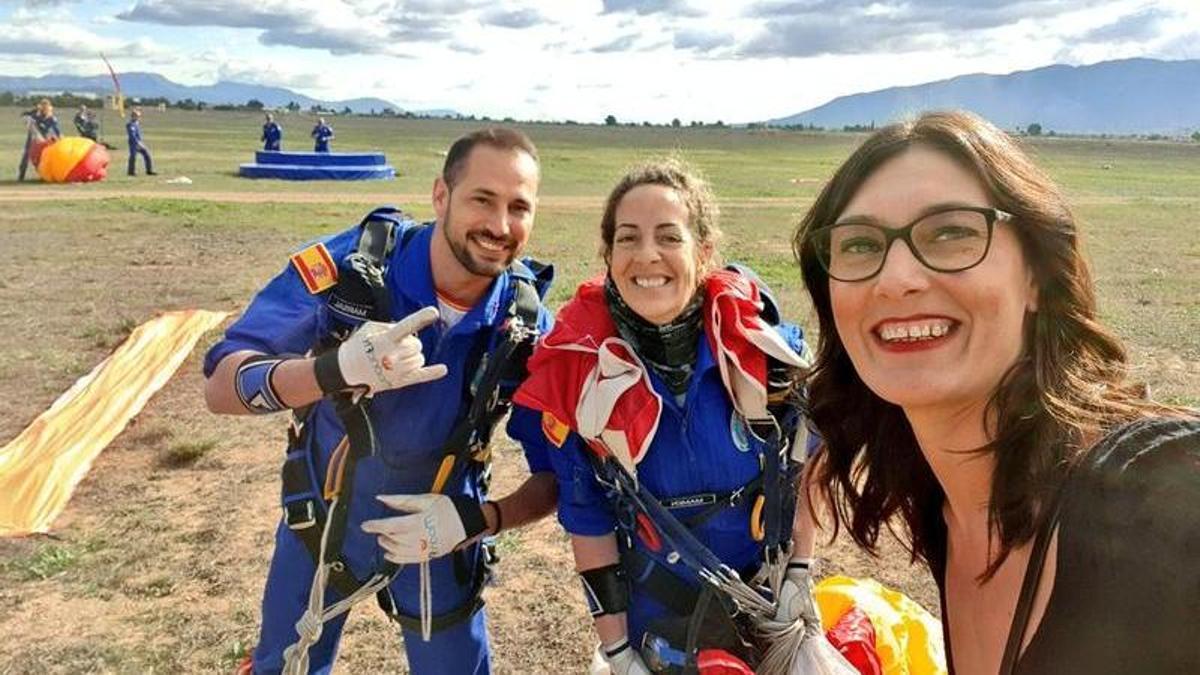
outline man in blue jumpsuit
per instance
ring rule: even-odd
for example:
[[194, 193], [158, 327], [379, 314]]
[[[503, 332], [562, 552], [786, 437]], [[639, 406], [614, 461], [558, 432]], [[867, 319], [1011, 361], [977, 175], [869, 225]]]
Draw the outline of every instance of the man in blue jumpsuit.
[[61, 131], [54, 114], [51, 102], [47, 99], [41, 99], [36, 108], [23, 114], [27, 128], [26, 138], [22, 156], [19, 163], [18, 180], [24, 181], [30, 161], [30, 150], [35, 140], [49, 140], [61, 137]]
[[329, 143], [334, 137], [334, 133], [332, 127], [327, 124], [325, 118], [319, 118], [317, 125], [314, 127], [310, 135], [314, 140], [314, 152], [326, 153], [330, 151]]
[[264, 151], [281, 151], [282, 127], [275, 120], [272, 113], [267, 113], [265, 122], [262, 129], [262, 135], [261, 139], [264, 143]]
[[[369, 409], [377, 450], [354, 468], [343, 552], [351, 572], [361, 580], [387, 559], [396, 563], [419, 562], [458, 549], [430, 562], [432, 616], [449, 615], [475, 601], [479, 578], [463, 578], [463, 568], [482, 570], [479, 536], [531, 522], [553, 511], [557, 491], [544, 443], [524, 446], [531, 475], [512, 495], [482, 505], [478, 472], [455, 471], [439, 495], [420, 504], [404, 503], [405, 496], [429, 492], [442, 461], [442, 443], [466, 413], [463, 391], [476, 373], [468, 355], [502, 324], [524, 267], [511, 267], [532, 229], [539, 176], [536, 149], [525, 135], [508, 129], [487, 129], [464, 136], [453, 144], [431, 195], [437, 220], [429, 227], [420, 227], [393, 248], [383, 280], [390, 307], [390, 322], [367, 322], [324, 356], [303, 358], [340, 321], [328, 294], [347, 279], [345, 262], [360, 238], [358, 225], [302, 250], [257, 296], [205, 358], [206, 400], [211, 411], [236, 415], [316, 405], [306, 422], [311, 479], [319, 491], [344, 428], [325, 393], [348, 387], [373, 394]], [[315, 568], [313, 558], [286, 518], [277, 529], [276, 546], [264, 594], [261, 635], [253, 656], [253, 673], [280, 672], [286, 648], [297, 641], [296, 623], [306, 608]], [[485, 613], [480, 609], [422, 639], [410, 620], [402, 623], [409, 666], [413, 673], [489, 673], [490, 663]], [[389, 526], [414, 519], [440, 523], [443, 536], [415, 557], [396, 556], [385, 547]], [[421, 609], [418, 567], [407, 564], [388, 587], [400, 614], [415, 618]], [[326, 673], [332, 667], [345, 617], [327, 621], [318, 642], [308, 651], [310, 672]], [[539, 330], [549, 329], [550, 314], [542, 307], [537, 309]], [[342, 261], [337, 275], [330, 274], [329, 261]], [[414, 516], [397, 516], [395, 509], [419, 512]], [[330, 588], [327, 603], [342, 597]]]
[[157, 175], [152, 166], [152, 158], [148, 149], [142, 139], [142, 134], [140, 125], [141, 109], [136, 108], [131, 111], [129, 120], [126, 125], [129, 153], [127, 169], [127, 175], [136, 176], [136, 159], [138, 154], [142, 155], [145, 166], [145, 174], [150, 175]]

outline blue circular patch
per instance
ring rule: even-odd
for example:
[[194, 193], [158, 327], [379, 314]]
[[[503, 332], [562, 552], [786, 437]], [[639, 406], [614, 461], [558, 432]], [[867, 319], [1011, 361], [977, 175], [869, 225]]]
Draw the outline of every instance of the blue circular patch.
[[730, 434], [736, 448], [741, 452], [745, 453], [751, 451], [751, 446], [748, 434], [748, 429], [744, 421], [735, 409], [731, 414], [730, 421]]

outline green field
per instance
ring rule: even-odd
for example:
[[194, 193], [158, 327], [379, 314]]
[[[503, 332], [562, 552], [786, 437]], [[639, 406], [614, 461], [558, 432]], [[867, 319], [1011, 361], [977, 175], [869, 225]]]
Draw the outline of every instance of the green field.
[[[382, 149], [401, 175], [390, 182], [304, 183], [241, 180], [234, 173], [258, 146], [260, 115], [245, 113], [148, 111], [143, 127], [160, 176], [126, 178], [123, 149], [115, 151], [112, 178], [96, 185], [58, 186], [13, 182], [23, 139], [15, 108], [0, 108], [0, 154], [12, 161], [0, 174], [0, 407], [0, 444], [8, 441], [137, 325], [162, 310], [192, 307], [238, 311], [299, 242], [353, 223], [372, 203], [396, 202], [422, 217], [431, 216], [428, 192], [448, 143], [475, 123], [334, 117], [335, 151]], [[211, 672], [228, 668], [255, 636], [259, 592], [271, 546], [282, 419], [217, 419], [203, 409], [198, 354], [216, 339], [210, 334], [176, 377], [99, 460], [50, 537], [0, 541], [0, 616], [0, 672]], [[725, 258], [748, 262], [778, 291], [789, 319], [813, 324], [789, 247], [791, 230], [826, 178], [862, 137], [857, 135], [711, 129], [538, 125], [522, 126], [540, 147], [545, 181], [529, 253], [556, 263], [555, 305], [568, 296], [575, 284], [598, 269], [597, 226], [601, 201], [624, 167], [641, 158], [675, 153], [702, 168], [721, 201]], [[1040, 138], [1031, 149], [1064, 188], [1083, 224], [1086, 252], [1093, 263], [1103, 319], [1127, 342], [1137, 378], [1149, 382], [1156, 398], [1200, 406], [1200, 144]], [[579, 672], [591, 640], [561, 536], [552, 522], [509, 538], [502, 585], [488, 592], [498, 672]], [[876, 576], [933, 606], [937, 602], [927, 578], [894, 554], [873, 562], [840, 543], [823, 552], [832, 569]], [[343, 673], [401, 668], [390, 629], [376, 618], [353, 619], [344, 646]], [[311, 116], [284, 116], [285, 149], [307, 149]], [[502, 486], [520, 479], [520, 462], [510, 451], [500, 465]], [[108, 113], [109, 140], [124, 147], [113, 113]], [[184, 175], [191, 185], [167, 184]]]

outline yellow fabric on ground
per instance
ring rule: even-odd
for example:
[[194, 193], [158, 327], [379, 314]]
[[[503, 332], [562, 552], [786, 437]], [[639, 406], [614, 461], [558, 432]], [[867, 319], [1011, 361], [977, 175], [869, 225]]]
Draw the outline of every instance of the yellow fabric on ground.
[[66, 505], [77, 484], [83, 479], [97, 456], [175, 373], [202, 334], [220, 324], [228, 313], [190, 310], [166, 313], [139, 326], [112, 354], [79, 380], [13, 440], [0, 450], [0, 536], [17, 536], [46, 531]]
[[870, 619], [876, 634], [876, 650], [885, 675], [938, 675], [947, 673], [941, 623], [920, 605], [900, 592], [892, 590], [871, 579], [857, 579], [844, 576], [834, 576], [822, 580], [815, 586], [815, 597], [820, 612], [824, 630], [829, 631], [851, 607], [857, 607]]

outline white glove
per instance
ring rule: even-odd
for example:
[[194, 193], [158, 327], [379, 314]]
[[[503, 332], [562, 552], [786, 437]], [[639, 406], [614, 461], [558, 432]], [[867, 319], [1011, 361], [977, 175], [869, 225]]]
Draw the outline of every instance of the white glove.
[[775, 617], [776, 621], [791, 622], [801, 618], [809, 629], [821, 630], [821, 622], [814, 598], [814, 584], [810, 572], [811, 560], [792, 561], [789, 565], [785, 578], [780, 588], [779, 599]]
[[[421, 343], [415, 333], [438, 320], [439, 314], [435, 307], [425, 307], [394, 323], [364, 322], [336, 351], [337, 370], [346, 387], [364, 387], [372, 394], [440, 379], [448, 373], [445, 364], [426, 366]], [[322, 388], [328, 390], [327, 385], [322, 382]], [[318, 374], [322, 370], [318, 364]]]
[[365, 521], [361, 527], [364, 532], [378, 535], [378, 543], [385, 553], [385, 559], [398, 564], [418, 563], [450, 553], [459, 545], [483, 532], [487, 527], [480, 503], [468, 496], [449, 497], [438, 493], [417, 495], [377, 495], [377, 499], [392, 509], [412, 514]]
[[[622, 638], [622, 640], [612, 645], [602, 645], [601, 649], [612, 675], [650, 675], [651, 672], [639, 653], [628, 642], [627, 638]], [[626, 646], [614, 655], [607, 655], [614, 650], [620, 648], [622, 643]]]

